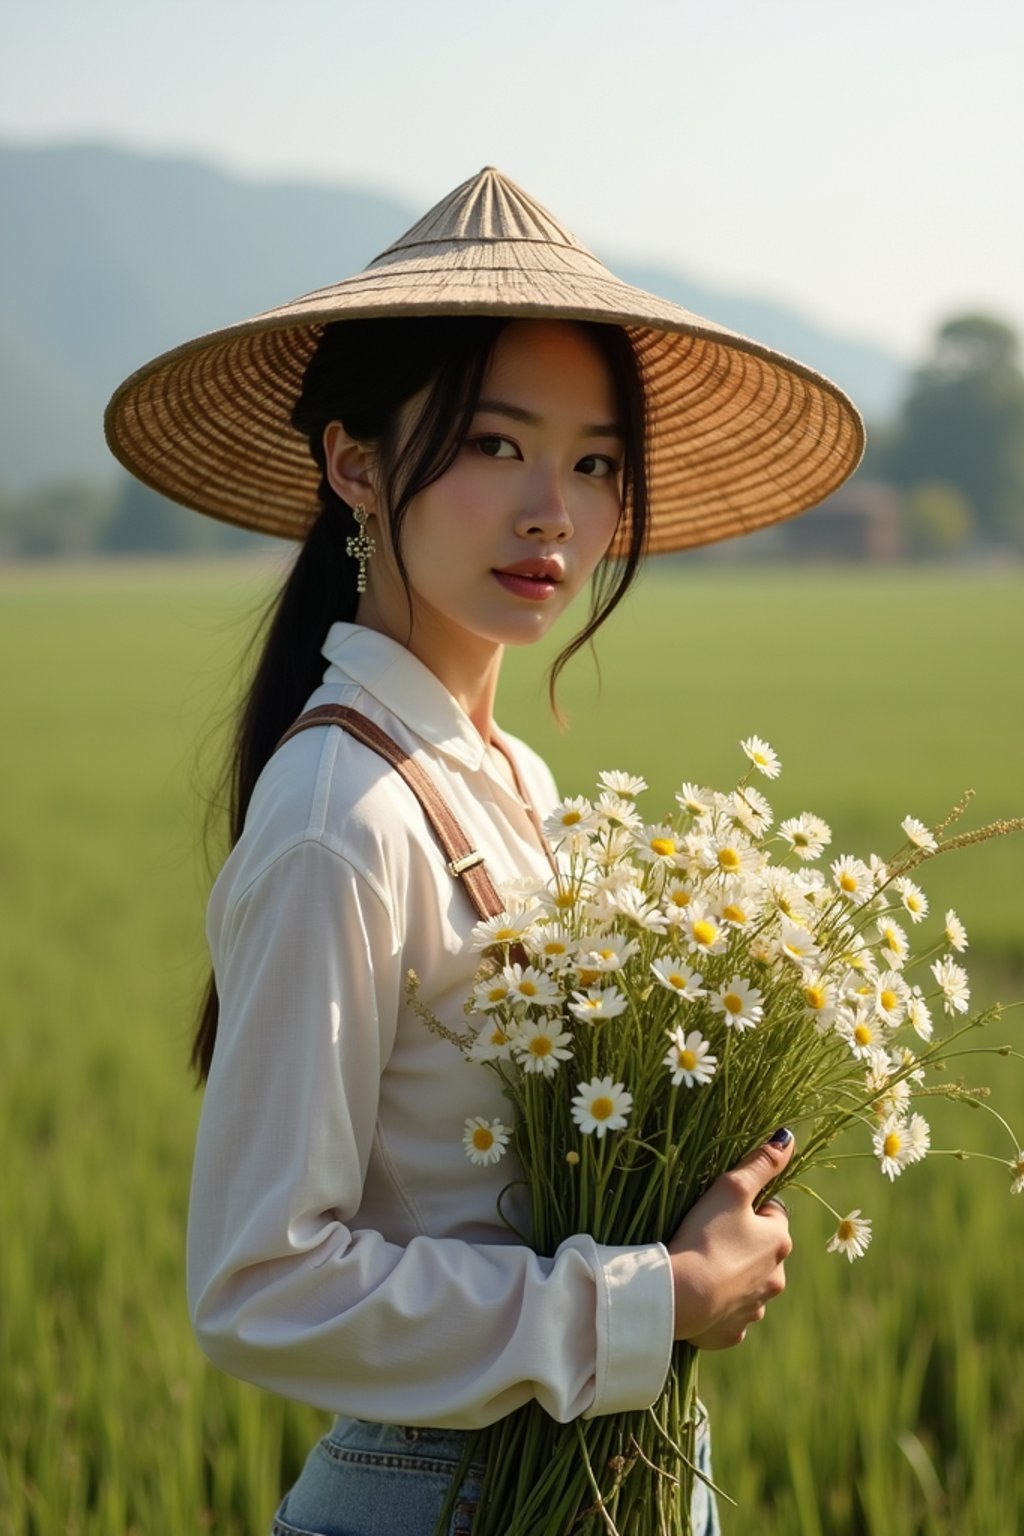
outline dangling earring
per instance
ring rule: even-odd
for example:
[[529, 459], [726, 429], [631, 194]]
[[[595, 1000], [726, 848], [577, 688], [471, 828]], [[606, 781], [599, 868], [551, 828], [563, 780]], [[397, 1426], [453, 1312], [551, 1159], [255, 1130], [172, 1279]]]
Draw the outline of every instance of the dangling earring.
[[357, 560], [359, 565], [356, 582], [357, 593], [361, 594], [366, 592], [366, 566], [376, 549], [375, 540], [365, 531], [369, 515], [363, 505], [359, 504], [353, 510], [353, 515], [358, 526], [358, 534], [347, 537], [346, 546], [346, 553]]

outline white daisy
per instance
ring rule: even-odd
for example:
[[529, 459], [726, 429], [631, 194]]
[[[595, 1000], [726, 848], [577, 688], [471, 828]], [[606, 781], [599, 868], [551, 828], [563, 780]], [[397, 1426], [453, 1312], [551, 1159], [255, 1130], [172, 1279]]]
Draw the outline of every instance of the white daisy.
[[781, 920], [778, 940], [779, 950], [782, 955], [800, 964], [810, 964], [820, 958], [820, 951], [814, 939], [814, 935], [803, 925], [783, 916]]
[[650, 932], [662, 933], [666, 931], [667, 921], [664, 915], [648, 898], [641, 886], [632, 880], [607, 896], [607, 907], [612, 913]]
[[627, 1000], [615, 986], [605, 988], [589, 987], [586, 992], [576, 991], [571, 995], [573, 999], [568, 1005], [569, 1010], [576, 1018], [588, 1023], [619, 1016], [628, 1006]]
[[763, 855], [739, 833], [725, 834], [708, 839], [712, 871], [718, 876], [724, 878], [733, 878], [757, 871], [764, 861]]
[[677, 867], [681, 861], [681, 856], [679, 840], [671, 826], [665, 824], [645, 826], [637, 836], [636, 845], [637, 855], [642, 861], [671, 868]]
[[937, 843], [934, 835], [925, 824], [908, 814], [901, 823], [901, 827], [910, 842], [919, 848], [927, 852], [934, 852], [937, 848]]
[[501, 1021], [493, 1020], [484, 1027], [464, 1053], [468, 1060], [480, 1063], [498, 1060], [508, 1060], [512, 1059], [513, 1035], [511, 1028]]
[[737, 974], [733, 974], [730, 980], [710, 995], [710, 1005], [714, 1011], [722, 1013], [726, 1025], [741, 1032], [755, 1027], [763, 1016], [763, 993]]
[[463, 1138], [464, 1149], [469, 1160], [480, 1167], [498, 1162], [504, 1154], [511, 1134], [511, 1130], [498, 1120], [489, 1121], [478, 1116], [466, 1120]]
[[899, 895], [903, 906], [914, 923], [919, 923], [928, 913], [928, 901], [923, 891], [912, 881], [906, 877], [897, 877], [893, 883], [895, 889]]
[[881, 1171], [892, 1181], [901, 1173], [911, 1159], [907, 1123], [895, 1116], [889, 1116], [873, 1135], [873, 1144], [875, 1155], [879, 1158]]
[[496, 974], [475, 984], [473, 990], [472, 1009], [477, 1012], [485, 1012], [509, 1002], [510, 986], [504, 974]]
[[910, 953], [909, 943], [905, 931], [894, 921], [888, 918], [882, 918], [878, 920], [876, 931], [882, 957], [890, 968], [901, 970], [906, 963]]
[[873, 994], [875, 1016], [890, 1028], [896, 1028], [903, 1022], [910, 993], [907, 983], [892, 969], [880, 974], [874, 984]]
[[472, 947], [476, 950], [484, 950], [496, 945], [511, 945], [521, 942], [524, 935], [531, 926], [533, 919], [529, 912], [510, 913], [504, 912], [480, 921], [472, 929]]
[[772, 807], [765, 797], [749, 785], [734, 791], [731, 800], [733, 818], [754, 837], [761, 837], [772, 825], [774, 818]]
[[509, 985], [509, 1001], [522, 1002], [534, 1007], [548, 1008], [558, 1006], [562, 1000], [562, 994], [553, 979], [533, 966], [522, 966], [517, 963], [503, 969], [502, 975]]
[[661, 985], [687, 1001], [693, 1001], [705, 995], [702, 975], [694, 970], [682, 958], [670, 955], [652, 963], [651, 969]]
[[526, 947], [548, 968], [557, 972], [567, 966], [571, 961], [575, 952], [576, 942], [570, 932], [562, 925], [552, 922], [537, 926], [525, 939]]
[[543, 821], [543, 830], [553, 845], [558, 846], [567, 836], [590, 832], [596, 825], [598, 819], [593, 806], [585, 797], [579, 796], [561, 801]]
[[844, 855], [832, 863], [831, 868], [835, 885], [842, 895], [855, 905], [861, 905], [874, 895], [874, 881], [868, 866], [861, 860], [849, 855]]
[[757, 769], [766, 777], [772, 779], [778, 777], [781, 771], [781, 765], [776, 753], [767, 742], [755, 735], [741, 742], [742, 749]]
[[573, 1120], [584, 1134], [595, 1134], [601, 1140], [607, 1131], [621, 1129], [626, 1126], [633, 1100], [631, 1094], [625, 1090], [623, 1082], [614, 1082], [609, 1076], [579, 1084], [577, 1095], [573, 1098], [571, 1111]]
[[763, 900], [754, 881], [731, 880], [724, 883], [715, 894], [711, 902], [712, 912], [722, 921], [736, 928], [748, 927], [759, 914], [763, 906]]
[[945, 1012], [949, 1014], [968, 1012], [970, 997], [967, 972], [953, 961], [952, 956], [946, 955], [940, 961], [936, 961], [930, 968], [943, 994]]
[[[818, 858], [831, 838], [831, 832], [822, 821], [803, 812], [800, 816], [783, 821], [779, 827], [779, 833], [801, 860], [808, 861]], [[821, 834], [823, 830], [828, 835], [823, 838]]]
[[663, 911], [669, 924], [674, 924], [682, 920], [695, 895], [695, 886], [689, 883], [677, 880], [668, 882], [663, 889], [661, 898]]
[[826, 1246], [828, 1252], [841, 1252], [852, 1262], [864, 1254], [871, 1240], [872, 1230], [871, 1219], [861, 1218], [860, 1209], [856, 1208], [841, 1219], [835, 1233], [828, 1242]]
[[642, 777], [619, 771], [612, 770], [599, 772], [599, 783], [606, 789], [619, 796], [635, 797], [645, 791], [648, 787], [647, 783]]
[[802, 988], [806, 1015], [813, 1020], [820, 1032], [824, 1033], [835, 1020], [837, 1011], [837, 1002], [835, 984], [820, 973], [813, 972], [805, 974]]
[[906, 1160], [908, 1164], [917, 1162], [923, 1159], [930, 1148], [930, 1127], [920, 1114], [915, 1113], [911, 1115], [905, 1127]]
[[710, 1052], [709, 1043], [696, 1029], [687, 1034], [680, 1028], [668, 1032], [670, 1048], [662, 1063], [672, 1070], [672, 1086], [677, 1087], [683, 1082], [687, 1088], [709, 1084], [717, 1065], [717, 1058]]
[[[847, 1042], [855, 1058], [872, 1061], [877, 1069], [878, 1065], [875, 1054], [880, 1048], [880, 1032], [876, 1021], [864, 1010], [852, 1011], [845, 1008], [838, 1011], [836, 1022], [836, 1033]], [[885, 1081], [888, 1082], [888, 1063], [886, 1059]]]
[[578, 968], [602, 974], [621, 969], [630, 958], [637, 952], [639, 945], [636, 940], [629, 940], [619, 935], [606, 935], [591, 941], [584, 941], [580, 946], [577, 963]]
[[682, 923], [679, 927], [680, 936], [692, 952], [703, 954], [715, 954], [723, 952], [727, 946], [727, 940], [717, 920], [706, 903], [696, 899], [690, 906]]
[[559, 1031], [557, 1023], [527, 1020], [517, 1031], [513, 1041], [513, 1050], [525, 1072], [541, 1074], [548, 1079], [554, 1075], [560, 1062], [571, 1058], [572, 1053], [569, 1047], [572, 1036], [567, 1032]]
[[605, 791], [599, 797], [596, 803], [596, 809], [601, 820], [617, 827], [622, 827], [632, 831], [642, 826], [642, 819], [636, 811], [631, 801], [624, 799], [609, 791]]
[[968, 940], [965, 928], [954, 910], [946, 910], [944, 922], [944, 932], [947, 941], [954, 950], [962, 953], [968, 946]]
[[1008, 1166], [1014, 1176], [1011, 1183], [1011, 1193], [1016, 1194], [1024, 1193], [1024, 1150], [1018, 1149], [1016, 1158], [1009, 1162]]
[[910, 1047], [903, 1045], [891, 1051], [889, 1057], [891, 1068], [894, 1072], [902, 1072], [906, 1073], [905, 1081], [924, 1082], [925, 1076], [924, 1069], [916, 1065], [918, 1059]]
[[682, 809], [692, 816], [703, 817], [710, 814], [713, 806], [714, 797], [712, 791], [687, 781], [683, 783], [675, 798]]
[[930, 1011], [919, 987], [914, 986], [907, 1001], [906, 1008], [907, 1019], [919, 1037], [926, 1042], [931, 1040], [933, 1033], [933, 1025]]

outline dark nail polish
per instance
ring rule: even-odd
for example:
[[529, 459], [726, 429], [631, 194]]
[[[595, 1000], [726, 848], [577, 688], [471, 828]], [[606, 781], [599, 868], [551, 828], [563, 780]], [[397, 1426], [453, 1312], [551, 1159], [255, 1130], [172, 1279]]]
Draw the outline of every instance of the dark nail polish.
[[780, 1148], [784, 1148], [788, 1146], [792, 1140], [792, 1133], [787, 1127], [782, 1127], [774, 1133], [770, 1139], [770, 1144]]

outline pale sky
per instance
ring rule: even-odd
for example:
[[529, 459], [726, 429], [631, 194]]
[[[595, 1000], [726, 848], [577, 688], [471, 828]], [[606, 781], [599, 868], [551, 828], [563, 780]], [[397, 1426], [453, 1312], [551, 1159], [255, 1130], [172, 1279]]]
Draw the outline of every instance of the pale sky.
[[1024, 5], [1015, 0], [504, 0], [5, 0], [0, 57], [0, 141], [32, 142], [83, 139], [186, 154], [247, 177], [355, 185], [397, 195], [419, 213], [485, 164], [495, 164], [603, 255], [651, 258], [731, 290], [787, 301], [834, 330], [876, 341], [910, 359], [923, 355], [935, 324], [953, 312], [984, 307], [1024, 331], [1024, 87]]

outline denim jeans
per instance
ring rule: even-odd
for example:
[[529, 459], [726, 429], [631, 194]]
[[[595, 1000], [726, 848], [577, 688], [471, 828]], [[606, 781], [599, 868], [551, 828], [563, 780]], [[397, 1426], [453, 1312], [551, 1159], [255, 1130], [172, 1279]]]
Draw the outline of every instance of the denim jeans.
[[[432, 1536], [464, 1447], [464, 1432], [426, 1428], [410, 1428], [339, 1418], [329, 1433], [313, 1448], [299, 1477], [283, 1501], [271, 1527], [271, 1536]], [[479, 1498], [481, 1469], [471, 1469], [462, 1484], [447, 1536], [471, 1536], [473, 1514]], [[692, 1505], [694, 1536], [721, 1536], [714, 1498], [698, 1479]], [[710, 1439], [705, 1429], [698, 1438], [698, 1465], [710, 1477]]]

